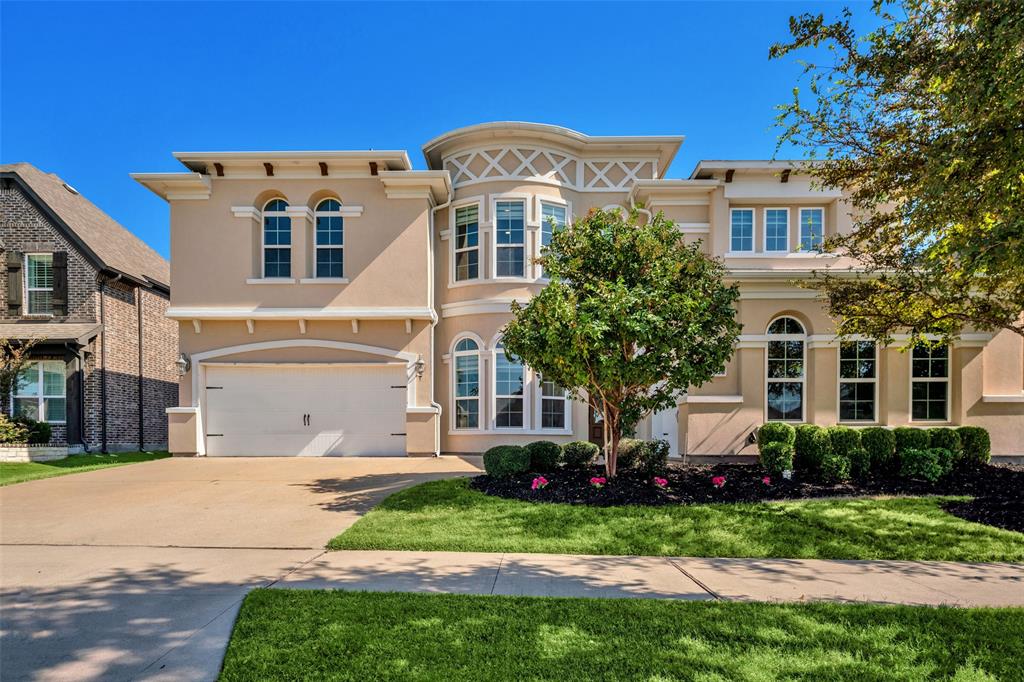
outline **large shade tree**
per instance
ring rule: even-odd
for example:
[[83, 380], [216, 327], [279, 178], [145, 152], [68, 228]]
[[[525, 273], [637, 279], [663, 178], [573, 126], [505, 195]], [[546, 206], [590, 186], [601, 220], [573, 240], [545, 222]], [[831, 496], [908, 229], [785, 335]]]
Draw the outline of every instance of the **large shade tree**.
[[853, 278], [821, 273], [811, 284], [825, 293], [841, 333], [889, 339], [894, 331], [910, 330], [913, 342], [928, 332], [952, 339], [965, 327], [987, 330], [1007, 329], [1024, 336], [1024, 99], [1024, 3], [1019, 0], [905, 0], [900, 4], [875, 1], [878, 28], [860, 37], [855, 33], [848, 10], [834, 22], [809, 13], [790, 19], [791, 40], [771, 47], [773, 59], [796, 52], [805, 57], [807, 93], [795, 88], [793, 102], [780, 108], [779, 122], [784, 130], [779, 141], [805, 148], [816, 161], [805, 168], [822, 185], [846, 189], [855, 208], [853, 233], [832, 238], [825, 248], [844, 250], [865, 264], [866, 272]]
[[618, 446], [624, 429], [652, 411], [675, 406], [681, 391], [701, 385], [723, 371], [741, 330], [734, 311], [739, 289], [723, 284], [723, 265], [705, 255], [700, 244], [687, 244], [680, 230], [660, 213], [645, 222], [638, 211], [594, 211], [553, 234], [550, 245], [538, 260], [551, 282], [524, 306], [513, 304], [513, 318], [503, 331], [504, 352], [525, 362], [545, 378], [565, 388], [571, 397], [586, 401], [603, 416], [607, 433], [605, 453], [607, 476], [616, 476]]

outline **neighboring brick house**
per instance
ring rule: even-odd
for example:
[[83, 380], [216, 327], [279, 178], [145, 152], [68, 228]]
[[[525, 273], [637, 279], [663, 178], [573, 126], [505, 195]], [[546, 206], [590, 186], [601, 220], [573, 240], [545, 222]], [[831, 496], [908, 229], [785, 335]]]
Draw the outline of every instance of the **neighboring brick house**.
[[0, 167], [0, 337], [17, 340], [36, 339], [31, 354], [33, 361], [13, 395], [0, 395], [0, 405], [6, 414], [20, 414], [51, 423], [53, 444], [67, 444], [71, 451], [166, 449], [167, 436], [166, 408], [177, 403], [177, 324], [165, 317], [170, 295], [169, 263], [56, 175], [45, 173], [25, 162]]

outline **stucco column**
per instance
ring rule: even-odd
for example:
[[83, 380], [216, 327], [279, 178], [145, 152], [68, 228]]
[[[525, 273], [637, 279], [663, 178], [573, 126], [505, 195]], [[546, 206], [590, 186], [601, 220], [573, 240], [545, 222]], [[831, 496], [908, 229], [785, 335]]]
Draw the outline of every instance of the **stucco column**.
[[811, 342], [808, 349], [808, 372], [805, 398], [807, 402], [806, 422], [825, 426], [829, 426], [838, 423], [838, 409], [837, 384], [838, 370], [837, 350], [835, 344]]
[[310, 237], [311, 231], [308, 227], [312, 224], [313, 214], [310, 208], [306, 206], [290, 206], [285, 210], [291, 219], [291, 263], [292, 277], [296, 279], [313, 277], [315, 266], [313, 262], [311, 245], [312, 241]]
[[884, 391], [886, 398], [884, 404], [887, 409], [879, 412], [880, 419], [884, 420], [886, 424], [896, 426], [905, 425], [909, 422], [910, 396], [910, 352], [901, 352], [897, 346], [889, 346], [879, 351], [885, 354], [885, 360], [883, 364], [884, 373], [880, 378], [880, 393]]

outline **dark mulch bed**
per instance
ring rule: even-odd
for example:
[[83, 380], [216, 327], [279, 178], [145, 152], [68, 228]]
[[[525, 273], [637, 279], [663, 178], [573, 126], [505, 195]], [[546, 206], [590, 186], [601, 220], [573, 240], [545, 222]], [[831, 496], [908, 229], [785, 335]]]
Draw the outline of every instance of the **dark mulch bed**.
[[[484, 475], [473, 478], [470, 486], [481, 492], [500, 497], [535, 502], [549, 502], [600, 506], [726, 503], [881, 495], [959, 495], [975, 497], [972, 501], [949, 503], [944, 508], [950, 513], [965, 519], [1024, 533], [1024, 467], [991, 465], [958, 468], [935, 484], [894, 478], [879, 478], [835, 484], [824, 484], [812, 480], [772, 478], [769, 484], [763, 483], [764, 473], [756, 464], [719, 464], [715, 465], [672, 466], [666, 476], [668, 484], [666, 489], [657, 488], [650, 479], [623, 471], [610, 483], [599, 489], [590, 484], [590, 477], [604, 475], [603, 468], [598, 467], [585, 471], [561, 471], [544, 475], [550, 483], [542, 490], [531, 490], [531, 484], [536, 475], [531, 473], [500, 479]], [[726, 478], [725, 486], [717, 489], [711, 482], [717, 475]]]

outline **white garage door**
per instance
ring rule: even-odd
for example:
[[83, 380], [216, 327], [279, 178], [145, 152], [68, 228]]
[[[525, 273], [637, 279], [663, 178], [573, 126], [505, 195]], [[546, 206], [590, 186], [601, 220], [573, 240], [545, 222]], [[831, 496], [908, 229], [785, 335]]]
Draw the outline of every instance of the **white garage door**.
[[206, 365], [206, 434], [207, 454], [211, 456], [300, 456], [405, 455], [406, 368], [404, 364], [357, 366], [331, 365]]

